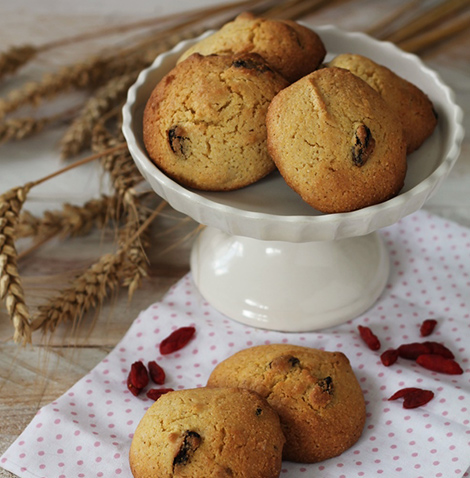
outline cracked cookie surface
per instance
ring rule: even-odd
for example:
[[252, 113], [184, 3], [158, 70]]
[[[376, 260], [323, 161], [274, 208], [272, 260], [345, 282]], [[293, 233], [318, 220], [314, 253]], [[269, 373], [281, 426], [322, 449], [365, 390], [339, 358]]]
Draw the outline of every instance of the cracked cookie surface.
[[425, 93], [416, 86], [393, 72], [388, 68], [364, 56], [355, 54], [341, 54], [330, 60], [329, 66], [347, 69], [365, 81], [380, 94], [391, 109], [395, 111], [403, 126], [408, 154], [418, 149], [433, 132], [437, 124], [437, 117], [432, 103]]
[[281, 470], [282, 450], [285, 439], [281, 429], [279, 417], [264, 399], [252, 391], [233, 388], [198, 388], [167, 393], [158, 399], [148, 410], [137, 427], [132, 442], [129, 455], [131, 470], [135, 478], [170, 478], [174, 477], [197, 478], [208, 476], [222, 478], [274, 478], [279, 476]]
[[275, 166], [267, 151], [265, 117], [270, 100], [288, 83], [283, 77], [272, 70], [260, 56], [255, 54], [239, 55], [218, 55], [204, 56], [194, 54], [171, 70], [155, 87], [145, 107], [143, 123], [143, 137], [145, 146], [150, 157], [166, 174], [183, 185], [197, 189], [213, 191], [234, 190], [256, 182], [274, 170]]
[[281, 91], [272, 101], [268, 109], [267, 120], [268, 149], [281, 174], [289, 186], [301, 196], [303, 200], [321, 212], [330, 213], [351, 211], [382, 202], [396, 195], [403, 186], [407, 168], [406, 157], [406, 146], [400, 121], [378, 93], [364, 81], [347, 70], [332, 67], [317, 70]]
[[197, 52], [203, 55], [216, 54], [255, 53], [260, 54], [273, 68], [284, 76], [289, 82], [293, 82], [318, 68], [326, 54], [325, 46], [319, 36], [312, 30], [293, 21], [261, 18], [246, 12], [241, 14], [234, 20], [226, 24], [219, 30], [191, 47], [180, 57], [180, 61]]
[[346, 356], [340, 352], [327, 352], [316, 349], [286, 344], [269, 344], [250, 348], [238, 352], [216, 366], [208, 381], [207, 387], [235, 386], [255, 391], [265, 398], [279, 415], [286, 440], [283, 456], [286, 460], [309, 463], [321, 461], [338, 455], [353, 445], [361, 436], [365, 420], [365, 404], [361, 388]]

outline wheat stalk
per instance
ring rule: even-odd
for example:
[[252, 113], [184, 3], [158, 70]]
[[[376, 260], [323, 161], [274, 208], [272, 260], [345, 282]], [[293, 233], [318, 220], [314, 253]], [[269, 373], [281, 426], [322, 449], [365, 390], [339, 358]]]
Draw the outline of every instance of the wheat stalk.
[[15, 73], [19, 68], [25, 64], [35, 56], [37, 52], [37, 48], [31, 45], [24, 45], [22, 46], [14, 46], [8, 49], [7, 51], [0, 54], [0, 78]]
[[397, 43], [407, 40], [414, 36], [432, 28], [436, 23], [440, 22], [448, 16], [457, 13], [470, 5], [470, 0], [447, 0], [437, 4], [404, 25], [394, 32], [385, 36], [385, 40]]
[[46, 99], [51, 99], [61, 93], [75, 89], [96, 88], [117, 76], [141, 69], [149, 63], [145, 52], [141, 54], [129, 55], [124, 57], [120, 55], [96, 56], [79, 63], [61, 68], [58, 72], [45, 74], [40, 81], [27, 83], [21, 87], [11, 91], [5, 98], [0, 99], [0, 118], [26, 105], [37, 106]]
[[5, 301], [7, 310], [14, 327], [14, 342], [30, 343], [32, 330], [30, 313], [26, 304], [24, 291], [18, 271], [17, 262], [18, 256], [15, 244], [15, 232], [23, 205], [31, 188], [67, 171], [99, 158], [104, 154], [124, 148], [126, 144], [123, 144], [81, 160], [60, 170], [33, 182], [28, 183], [23, 186], [14, 188], [0, 195], [0, 298]]
[[0, 298], [5, 301], [6, 307], [13, 324], [14, 330], [14, 342], [31, 343], [31, 338], [30, 314], [26, 304], [24, 292], [20, 278], [17, 265], [17, 252], [15, 246], [15, 228], [23, 205], [26, 199], [32, 185], [30, 183], [22, 187], [15, 188], [0, 196]]
[[136, 195], [134, 190], [130, 189], [124, 197], [124, 207], [127, 211], [127, 219], [119, 234], [118, 242], [125, 251], [127, 265], [123, 279], [123, 286], [128, 287], [128, 292], [129, 300], [131, 300], [135, 291], [140, 287], [143, 279], [148, 276], [148, 272], [149, 262], [146, 254], [146, 250], [149, 246], [151, 242], [150, 229], [146, 227], [138, 236], [136, 233], [147, 220], [157, 212], [159, 214], [163, 208], [168, 204], [162, 200], [158, 207], [153, 211], [143, 206], [140, 198]]
[[56, 119], [52, 117], [38, 119], [30, 117], [26, 117], [24, 118], [16, 118], [0, 123], [0, 144], [14, 140], [19, 141], [40, 132], [49, 124]]
[[37, 315], [33, 318], [31, 326], [33, 331], [41, 328], [46, 332], [52, 332], [61, 323], [67, 321], [74, 322], [81, 319], [86, 312], [92, 307], [96, 307], [100, 303], [106, 298], [109, 292], [117, 288], [121, 280], [119, 273], [121, 269], [119, 266], [124, 252], [120, 251], [119, 253], [113, 254], [107, 254], [103, 256], [84, 273], [80, 275], [72, 282], [71, 286], [63, 290], [58, 297], [49, 300], [47, 304], [39, 306]]
[[[109, 174], [111, 179], [112, 185], [118, 196], [122, 200], [128, 190], [143, 181], [143, 177], [137, 168], [128, 149], [116, 150], [108, 154], [102, 154], [101, 164], [105, 172]], [[120, 131], [117, 137], [112, 135], [102, 122], [95, 126], [93, 131], [92, 144], [92, 150], [98, 154], [102, 153], [103, 151], [110, 150], [117, 145], [121, 144], [124, 139]]]
[[93, 129], [98, 122], [110, 111], [125, 100], [126, 95], [129, 88], [134, 82], [139, 72], [135, 71], [110, 80], [107, 84], [100, 88], [86, 103], [80, 115], [74, 121], [68, 129], [61, 140], [61, 154], [63, 158], [69, 158], [90, 147]]
[[[79, 206], [66, 203], [63, 205], [62, 210], [45, 211], [41, 218], [36, 217], [26, 210], [21, 214], [15, 231], [17, 238], [35, 237], [39, 241], [59, 235], [62, 239], [87, 234], [95, 227], [102, 229], [107, 223], [109, 218], [118, 216], [115, 204], [117, 199], [111, 196], [103, 195], [98, 199], [92, 199]], [[27, 254], [23, 252], [18, 257], [22, 257]]]
[[38, 312], [31, 321], [31, 330], [41, 329], [45, 332], [53, 332], [59, 324], [67, 321], [76, 325], [90, 309], [101, 306], [110, 293], [120, 286], [124, 278], [129, 276], [126, 270], [128, 263], [126, 259], [126, 252], [128, 248], [150, 225], [159, 213], [161, 207], [157, 207], [126, 242], [113, 254], [107, 254], [102, 257], [82, 274], [76, 277], [68, 288], [64, 289], [58, 296], [51, 299], [44, 305], [39, 306]]

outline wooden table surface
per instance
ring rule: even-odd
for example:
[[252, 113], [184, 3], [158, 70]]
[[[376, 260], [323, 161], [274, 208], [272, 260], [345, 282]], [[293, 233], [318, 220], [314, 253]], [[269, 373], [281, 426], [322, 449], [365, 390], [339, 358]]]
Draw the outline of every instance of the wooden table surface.
[[[16, 439], [39, 409], [62, 394], [106, 356], [123, 336], [138, 313], [163, 296], [169, 287], [189, 271], [189, 253], [197, 223], [168, 208], [153, 226], [153, 244], [150, 255], [150, 275], [130, 303], [125, 292], [108, 301], [103, 308], [85, 319], [78, 330], [59, 329], [47, 342], [41, 335], [35, 335], [32, 346], [21, 347], [12, 341], [12, 325], [2, 304], [0, 312], [0, 454]], [[155, 0], [80, 2], [47, 0], [40, 2], [29, 0], [6, 1], [0, 16], [0, 44], [2, 49], [15, 45], [28, 43], [39, 44], [110, 25], [222, 2], [196, 1], [166, 2]], [[470, 227], [470, 97], [470, 27], [449, 39], [419, 54], [424, 61], [439, 72], [456, 93], [457, 99], [466, 113], [465, 126], [467, 134], [459, 160], [438, 192], [425, 206], [428, 211]], [[113, 237], [103, 237], [99, 230], [84, 237], [62, 241], [50, 241], [20, 262], [20, 271], [30, 294], [27, 300], [38, 301], [53, 289], [60, 289], [68, 272], [93, 261], [110, 247]], [[0, 145], [0, 193], [62, 167], [57, 144], [65, 126], [59, 126], [28, 140]], [[313, 26], [330, 23], [352, 30], [364, 30], [398, 9], [407, 2], [395, 0], [389, 2], [350, 0], [335, 3], [303, 18]], [[95, 194], [99, 184], [94, 166], [81, 169], [77, 183], [77, 172], [70, 173], [72, 178], [55, 180], [40, 188], [28, 200], [25, 208], [38, 212], [67, 201], [76, 202], [78, 198]], [[57, 50], [54, 54], [42, 55], [17, 75], [0, 83], [1, 96], [25, 80], [38, 79], [43, 72], [71, 62], [89, 52], [93, 48], [101, 47], [104, 40], [95, 40]], [[1, 469], [0, 477], [14, 476]], [[432, 2], [422, 2], [422, 9]], [[468, 6], [462, 15], [470, 13]]]

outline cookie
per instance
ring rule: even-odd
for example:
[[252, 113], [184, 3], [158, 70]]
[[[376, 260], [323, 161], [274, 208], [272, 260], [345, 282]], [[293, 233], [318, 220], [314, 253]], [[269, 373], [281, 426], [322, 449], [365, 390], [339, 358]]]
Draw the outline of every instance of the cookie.
[[354, 444], [361, 436], [365, 421], [365, 404], [362, 391], [346, 356], [339, 352], [328, 352], [310, 348], [285, 344], [273, 344], [254, 347], [240, 351], [217, 365], [210, 376], [207, 387], [240, 387], [255, 391], [266, 399], [279, 415], [286, 440], [283, 453], [284, 460], [308, 463], [318, 462], [339, 455]]
[[281, 75], [273, 71], [259, 55], [253, 54], [235, 56], [223, 55], [204, 56], [195, 53], [171, 70], [155, 87], [145, 107], [143, 119], [143, 137], [145, 146], [150, 157], [159, 168], [182, 185], [201, 190], [216, 191], [234, 190], [256, 182], [274, 170], [275, 166], [267, 151], [265, 117], [270, 100], [288, 83]]
[[344, 68], [350, 71], [364, 80], [381, 95], [390, 108], [394, 110], [402, 123], [407, 147], [408, 154], [418, 149], [433, 132], [437, 124], [437, 116], [433, 108], [433, 104], [425, 93], [416, 86], [398, 75], [385, 66], [381, 65], [366, 57], [355, 54], [341, 54], [329, 62], [329, 66]]
[[248, 390], [234, 389], [215, 389], [199, 388], [170, 392], [160, 397], [147, 411], [137, 427], [132, 441], [129, 455], [130, 465], [134, 478], [169, 478], [174, 477], [197, 478], [206, 476], [224, 478], [274, 478], [280, 475], [282, 460], [282, 450], [285, 439], [281, 430], [279, 418], [266, 401], [255, 393]]
[[352, 211], [384, 201], [396, 195], [403, 186], [406, 173], [406, 146], [400, 121], [379, 94], [364, 81], [347, 70], [333, 67], [317, 70], [281, 91], [272, 101], [268, 109], [267, 119], [268, 149], [281, 174], [289, 186], [301, 196], [303, 200], [321, 212], [331, 213]]
[[193, 53], [197, 52], [203, 55], [213, 54], [242, 53], [258, 53], [275, 69], [283, 75], [289, 82], [293, 82], [316, 69], [322, 62], [326, 54], [325, 46], [319, 36], [312, 30], [293, 21], [259, 18], [250, 13], [242, 13], [233, 21], [226, 24], [218, 31], [189, 48], [181, 57], [182, 61]]

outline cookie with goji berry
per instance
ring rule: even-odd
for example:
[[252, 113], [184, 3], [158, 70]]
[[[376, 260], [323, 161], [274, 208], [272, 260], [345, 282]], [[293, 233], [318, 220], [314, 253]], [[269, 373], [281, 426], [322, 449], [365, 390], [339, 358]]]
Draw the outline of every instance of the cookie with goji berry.
[[181, 57], [180, 61], [197, 52], [203, 55], [217, 54], [258, 53], [275, 69], [285, 77], [289, 82], [293, 82], [313, 71], [321, 64], [326, 54], [326, 49], [320, 37], [313, 30], [294, 21], [262, 18], [246, 12], [236, 17], [233, 21], [227, 23], [218, 31], [189, 48]]
[[363, 80], [345, 69], [331, 67], [320, 69], [306, 76], [279, 92], [268, 107], [267, 120], [268, 150], [287, 184], [300, 195], [303, 200], [321, 212], [332, 213], [352, 211], [382, 202], [395, 196], [403, 187], [407, 168], [406, 149], [401, 122], [379, 94]]
[[193, 54], [170, 71], [155, 87], [146, 105], [143, 120], [143, 137], [145, 146], [150, 157], [160, 169], [182, 185], [201, 190], [216, 191], [234, 190], [254, 183], [274, 170], [275, 166], [267, 151], [265, 116], [270, 101], [288, 82], [273, 70], [259, 55], [251, 54], [237, 56], [227, 55], [217, 55], [205, 56]]
[[207, 387], [239, 387], [252, 390], [263, 396], [279, 415], [286, 440], [283, 453], [283, 459], [291, 461], [309, 463], [318, 462], [339, 455], [352, 446], [361, 436], [365, 421], [365, 403], [362, 391], [347, 357], [342, 352], [329, 352], [316, 349], [285, 344], [269, 344], [245, 349], [231, 356], [216, 366], [207, 383]]
[[169, 478], [179, 476], [189, 478], [214, 477], [265, 478], [276, 478], [280, 475], [282, 460], [282, 450], [285, 440], [280, 424], [279, 417], [266, 400], [252, 391], [239, 389], [198, 388], [170, 392], [160, 397], [147, 411], [137, 427], [132, 440], [129, 457], [131, 470], [135, 478]]
[[403, 126], [408, 154], [418, 149], [433, 132], [437, 124], [437, 115], [429, 98], [420, 88], [398, 75], [388, 68], [375, 62], [369, 58], [358, 54], [341, 54], [330, 60], [329, 66], [344, 68], [350, 71], [365, 81], [380, 94], [390, 108], [396, 112]]

